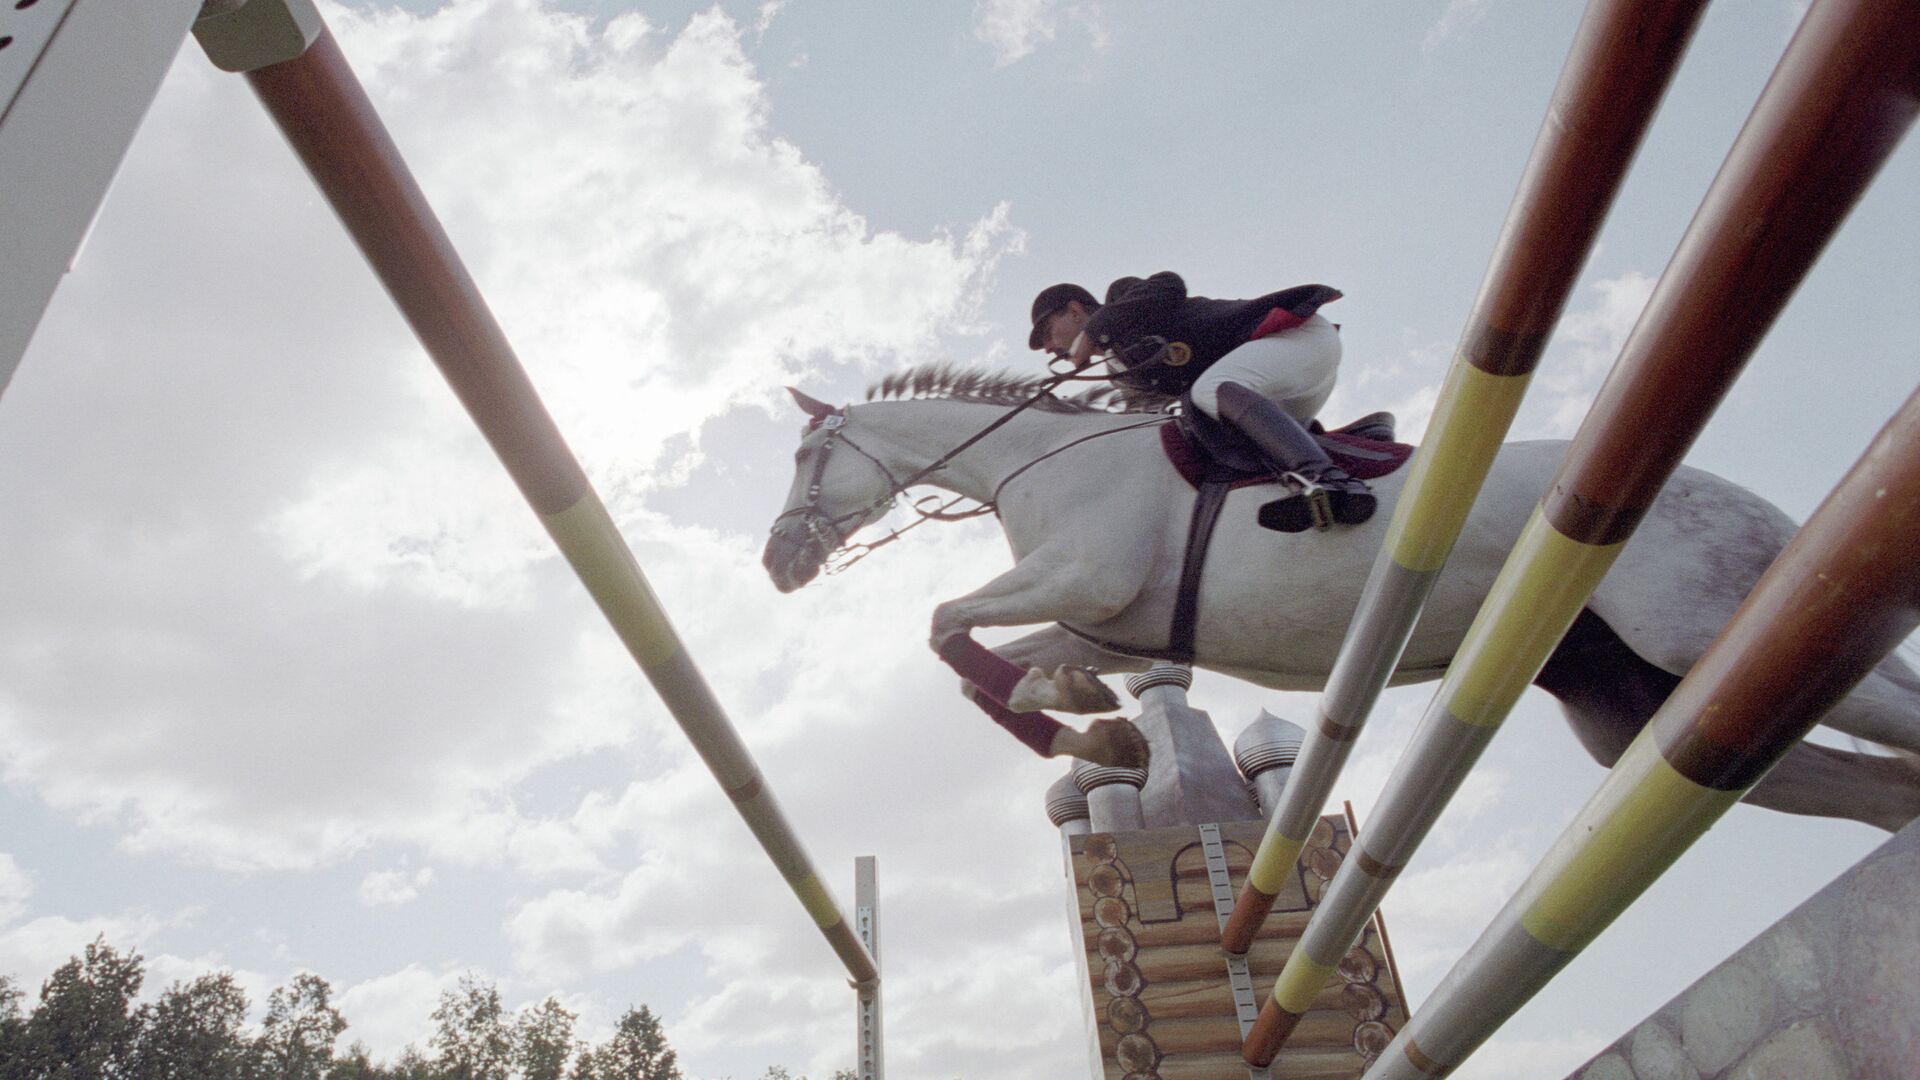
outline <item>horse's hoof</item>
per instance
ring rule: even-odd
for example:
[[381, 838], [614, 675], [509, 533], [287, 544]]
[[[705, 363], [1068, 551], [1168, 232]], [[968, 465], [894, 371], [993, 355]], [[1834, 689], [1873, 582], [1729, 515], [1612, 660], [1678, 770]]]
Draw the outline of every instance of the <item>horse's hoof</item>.
[[1088, 727], [1086, 735], [1091, 745], [1081, 757], [1096, 764], [1105, 766], [1140, 769], [1148, 768], [1150, 760], [1150, 749], [1146, 738], [1132, 722], [1124, 718], [1116, 717], [1093, 721]]
[[1072, 713], [1090, 713], [1114, 710], [1119, 707], [1118, 698], [1090, 669], [1062, 664], [1050, 675], [1039, 667], [1030, 668], [1010, 692], [1006, 704], [1016, 712], [1051, 710]]

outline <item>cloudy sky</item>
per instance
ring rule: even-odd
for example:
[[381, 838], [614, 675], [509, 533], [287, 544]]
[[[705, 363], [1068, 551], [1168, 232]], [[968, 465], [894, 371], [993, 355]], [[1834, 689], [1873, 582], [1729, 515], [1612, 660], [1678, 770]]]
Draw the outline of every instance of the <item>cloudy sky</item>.
[[[1329, 419], [1390, 407], [1419, 435], [1580, 13], [1573, 1], [1435, 0], [1388, 5], [981, 0], [969, 3], [413, 0], [325, 5], [332, 26], [699, 662], [844, 900], [856, 854], [880, 857], [890, 1068], [896, 1077], [1061, 1078], [1085, 1069], [1057, 847], [1040, 798], [1061, 767], [1036, 758], [965, 706], [923, 642], [932, 606], [995, 575], [1008, 557], [990, 524], [925, 529], [844, 576], [780, 597], [757, 565], [761, 539], [785, 494], [797, 424], [782, 384], [845, 401], [883, 373], [931, 358], [1038, 370], [1024, 346], [1027, 301], [1044, 284], [1178, 268], [1201, 294], [1241, 297], [1313, 279], [1339, 285], [1347, 364]], [[852, 1063], [852, 998], [831, 956], [561, 562], [238, 77], [217, 73], [189, 43], [158, 96], [89, 241], [0, 404], [0, 968], [31, 987], [98, 933], [149, 957], [152, 988], [217, 967], [235, 970], [256, 999], [303, 969], [331, 979], [357, 1038], [384, 1055], [425, 1036], [436, 995], [469, 971], [497, 980], [512, 1006], [558, 993], [596, 1037], [631, 1003], [659, 1011], [691, 1077], [756, 1077], [773, 1062], [818, 1074]], [[1909, 140], [1855, 213], [1690, 458], [1805, 516], [1914, 384], [1920, 328], [1920, 153]], [[1458, 1075], [1528, 1078], [1575, 1066], [1879, 842], [1876, 830], [1739, 809]], [[1570, 435], [1805, 6], [1788, 0], [1726, 0], [1713, 6], [1548, 356], [1516, 434]], [[1403, 975], [1417, 1003], [1601, 779], [1545, 697], [1530, 694], [1386, 906]], [[1367, 813], [1431, 687], [1389, 693], [1336, 794]], [[1312, 697], [1261, 692], [1215, 677], [1193, 692], [1230, 739], [1259, 707], [1305, 719]]]

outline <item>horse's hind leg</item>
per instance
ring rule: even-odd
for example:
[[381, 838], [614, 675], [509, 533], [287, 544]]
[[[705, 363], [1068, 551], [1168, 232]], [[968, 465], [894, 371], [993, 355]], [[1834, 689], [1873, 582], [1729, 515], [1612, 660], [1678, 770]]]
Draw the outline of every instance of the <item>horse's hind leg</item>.
[[[1618, 561], [1595, 591], [1588, 608], [1615, 631], [1636, 656], [1673, 675], [1684, 675], [1722, 631], [1761, 576], [1797, 531], [1791, 519], [1747, 490], [1685, 466], [1674, 474]], [[1920, 679], [1900, 658], [1889, 656], [1822, 720], [1825, 725], [1858, 738], [1920, 755]]]
[[[1558, 699], [1579, 741], [1601, 765], [1611, 767], [1680, 681], [1679, 677], [1639, 657], [1592, 611], [1583, 611], [1534, 682]], [[1796, 745], [1742, 800], [1783, 812], [1857, 820], [1893, 831], [1920, 815], [1920, 772], [1906, 759], [1874, 756], [1802, 742]]]
[[1848, 751], [1803, 741], [1797, 744], [1743, 797], [1743, 801], [1787, 813], [1850, 818], [1893, 832], [1920, 816], [1920, 772], [1909, 759]]
[[1823, 724], [1850, 735], [1920, 756], [1920, 678], [1898, 655], [1889, 655], [1822, 719]]

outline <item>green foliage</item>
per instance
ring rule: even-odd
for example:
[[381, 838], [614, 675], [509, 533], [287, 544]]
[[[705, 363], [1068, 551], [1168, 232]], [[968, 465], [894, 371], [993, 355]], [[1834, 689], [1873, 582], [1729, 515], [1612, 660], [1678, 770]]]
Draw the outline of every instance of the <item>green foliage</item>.
[[448, 1080], [508, 1080], [513, 1061], [513, 1034], [506, 1023], [498, 989], [491, 983], [472, 975], [462, 976], [456, 990], [441, 993], [439, 1006], [431, 1016], [439, 1026], [431, 1041], [437, 1055], [436, 1064]]
[[677, 1054], [669, 1047], [659, 1020], [646, 1005], [636, 1009], [629, 1009], [622, 1017], [613, 1036], [605, 1046], [582, 1053], [571, 1076], [573, 1080], [684, 1080], [677, 1063]]
[[335, 1057], [326, 1074], [327, 1080], [386, 1080], [392, 1075], [372, 1061], [368, 1047], [363, 1043], [356, 1041], [347, 1050], [344, 1055]]
[[288, 985], [272, 991], [256, 1051], [266, 1074], [278, 1080], [324, 1080], [329, 1077], [337, 1039], [349, 1024], [330, 1001], [331, 988], [325, 979], [311, 973], [300, 973]]
[[567, 1065], [575, 1050], [573, 1031], [577, 1015], [566, 1009], [551, 995], [538, 1005], [525, 1008], [517, 1016], [513, 1027], [514, 1062], [518, 1075], [526, 1080], [564, 1080]]
[[23, 1055], [26, 1030], [26, 1019], [19, 1006], [25, 995], [11, 976], [0, 975], [0, 1078], [8, 1075], [9, 1063], [17, 1060]]
[[174, 983], [156, 1002], [142, 1006], [134, 1013], [129, 1074], [142, 1080], [250, 1080], [255, 1073], [252, 1048], [240, 1032], [250, 1003], [229, 972], [202, 976], [187, 984]]
[[136, 953], [120, 954], [98, 939], [86, 946], [83, 957], [75, 957], [55, 971], [42, 986], [39, 1003], [27, 1019], [20, 1053], [4, 1075], [39, 1080], [110, 1080], [131, 1075], [129, 1069], [136, 1028], [130, 1006], [144, 979], [142, 958]]
[[[251, 1038], [245, 1029], [249, 1001], [230, 973], [221, 972], [174, 984], [151, 1003], [133, 1006], [144, 980], [144, 961], [137, 952], [120, 953], [98, 939], [47, 978], [35, 1008], [23, 1014], [24, 995], [13, 978], [0, 974], [0, 1080], [684, 1080], [658, 1018], [646, 1006], [627, 1010], [609, 1041], [596, 1048], [573, 1038], [577, 1016], [552, 996], [508, 1018], [495, 985], [471, 974], [439, 998], [429, 1056], [409, 1045], [390, 1066], [376, 1063], [361, 1042], [336, 1055], [335, 1045], [348, 1023], [331, 1001], [331, 986], [320, 976], [303, 972], [270, 994], [260, 1032]], [[833, 1080], [853, 1080], [848, 1072]]]

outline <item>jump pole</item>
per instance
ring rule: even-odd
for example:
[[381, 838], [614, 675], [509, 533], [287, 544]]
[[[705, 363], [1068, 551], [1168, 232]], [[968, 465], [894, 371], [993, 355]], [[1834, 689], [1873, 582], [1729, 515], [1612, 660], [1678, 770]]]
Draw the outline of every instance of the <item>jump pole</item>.
[[1504, 566], [1411, 743], [1387, 782], [1368, 831], [1359, 837], [1291, 954], [1242, 1051], [1249, 1063], [1266, 1064], [1350, 946], [1514, 704], [1558, 643], [1790, 296], [1900, 139], [1920, 105], [1920, 0], [1817, 0], [1800, 27], [1730, 152], [1543, 499]]
[[1444, 1075], [1463, 1061], [1601, 932], [1920, 623], [1920, 392], [1915, 392], [1758, 583], [1740, 610], [1610, 772], [1606, 780], [1513, 897], [1366, 1074], [1366, 1080], [1409, 1080]]
[[1358, 735], [1401, 655], [1428, 595], [1443, 569], [1628, 168], [1705, 9], [1705, 0], [1593, 0], [1582, 19], [1425, 436], [1411, 464], [1405, 492], [1395, 512], [1284, 794], [1271, 818], [1221, 941], [1227, 951], [1240, 955], [1249, 948], [1324, 807]]
[[[309, 0], [251, 0], [233, 8], [266, 18], [270, 33], [249, 38], [202, 24], [194, 29], [217, 66], [245, 72], [248, 80], [528, 502], [761, 845], [844, 965], [863, 1001], [878, 993], [878, 966], [829, 893], [745, 746], [670, 623], [623, 538], [560, 433], [329, 31]], [[297, 54], [255, 66], [250, 47], [290, 42]]]

